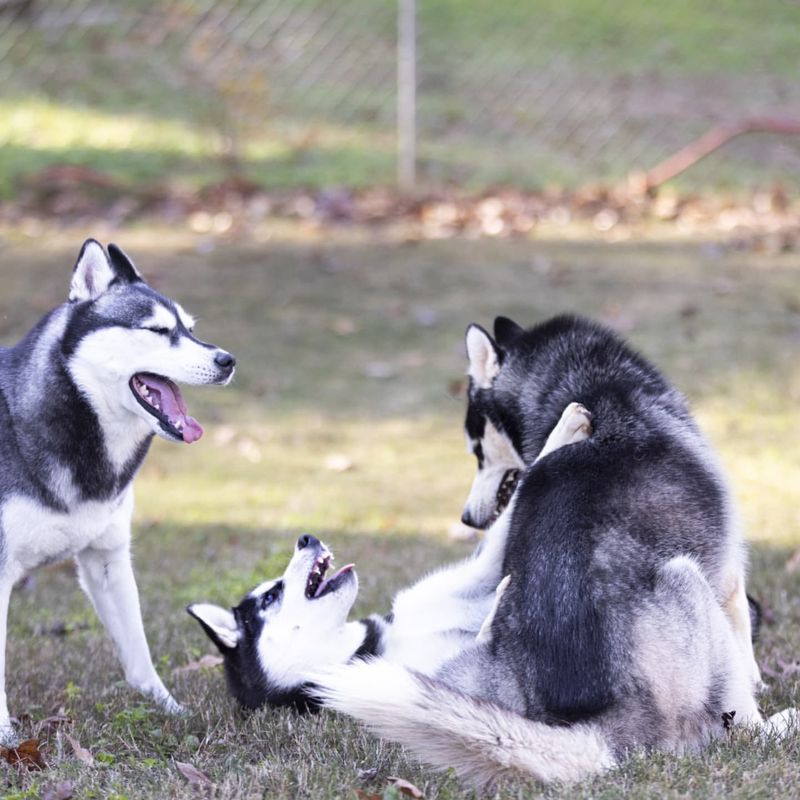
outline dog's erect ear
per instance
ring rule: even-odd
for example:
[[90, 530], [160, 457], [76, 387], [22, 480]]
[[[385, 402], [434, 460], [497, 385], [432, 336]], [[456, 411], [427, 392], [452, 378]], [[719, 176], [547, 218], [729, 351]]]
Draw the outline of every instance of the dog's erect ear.
[[131, 260], [123, 250], [115, 244], [111, 243], [108, 246], [108, 253], [112, 267], [118, 279], [124, 283], [132, 283], [144, 281], [142, 277]]
[[208, 636], [223, 654], [237, 647], [240, 634], [236, 620], [232, 612], [221, 607], [207, 603], [198, 603], [187, 606], [187, 612], [198, 621]]
[[523, 333], [524, 329], [518, 324], [509, 318], [502, 316], [497, 316], [494, 321], [494, 336], [497, 343], [500, 347], [505, 347]]
[[468, 328], [466, 334], [466, 346], [469, 363], [468, 373], [478, 388], [489, 388], [500, 370], [501, 358], [501, 353], [492, 337], [479, 325], [471, 324]]
[[89, 239], [84, 242], [73, 270], [70, 286], [69, 298], [70, 302], [94, 300], [106, 291], [116, 276], [103, 247], [95, 239]]

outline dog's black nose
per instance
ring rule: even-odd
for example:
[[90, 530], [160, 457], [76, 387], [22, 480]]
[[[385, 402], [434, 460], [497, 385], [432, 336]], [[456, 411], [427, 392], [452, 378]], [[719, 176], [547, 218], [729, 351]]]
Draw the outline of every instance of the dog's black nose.
[[320, 541], [313, 536], [305, 534], [300, 536], [297, 542], [297, 549], [301, 550], [309, 546], [320, 545]]
[[225, 351], [219, 350], [215, 356], [214, 361], [220, 367], [226, 369], [231, 369], [236, 365], [236, 360], [233, 355]]
[[463, 513], [461, 518], [461, 522], [465, 525], [469, 527], [476, 528], [478, 527], [475, 522], [468, 509], [465, 509]]

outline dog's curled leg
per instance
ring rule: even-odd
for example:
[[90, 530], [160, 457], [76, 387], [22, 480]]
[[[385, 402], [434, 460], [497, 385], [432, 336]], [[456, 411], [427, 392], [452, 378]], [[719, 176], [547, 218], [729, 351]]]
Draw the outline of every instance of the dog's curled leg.
[[498, 585], [495, 591], [495, 596], [493, 604], [476, 637], [476, 642], [481, 643], [488, 643], [491, 639], [491, 627], [501, 600], [511, 580], [511, 575], [506, 575]]
[[157, 674], [153, 665], [142, 622], [139, 598], [131, 561], [129, 539], [122, 544], [110, 549], [88, 547], [76, 555], [80, 582], [90, 599], [105, 628], [115, 643], [128, 683], [142, 692], [151, 696], [169, 713], [180, 713], [183, 709], [170, 694]]
[[568, 405], [546, 441], [544, 446], [537, 457], [537, 461], [561, 447], [583, 441], [591, 436], [593, 430], [591, 423], [592, 415], [581, 403], [573, 402]]

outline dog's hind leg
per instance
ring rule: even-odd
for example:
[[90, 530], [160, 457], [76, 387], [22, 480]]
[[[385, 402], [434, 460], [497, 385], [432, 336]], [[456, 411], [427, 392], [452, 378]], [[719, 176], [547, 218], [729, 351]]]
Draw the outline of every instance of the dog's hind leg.
[[80, 582], [89, 597], [105, 628], [115, 643], [128, 683], [144, 693], [150, 695], [169, 712], [176, 713], [183, 710], [166, 689], [153, 666], [142, 622], [139, 598], [131, 561], [129, 537], [125, 537], [125, 542], [109, 549], [88, 547], [76, 555]]
[[723, 608], [730, 621], [737, 644], [748, 666], [753, 687], [756, 692], [762, 691], [764, 687], [759, 668], [755, 658], [752, 637], [752, 629], [750, 607], [746, 592], [744, 572], [741, 568], [731, 574], [728, 583], [729, 589], [723, 604]]
[[7, 628], [7, 619], [10, 596], [14, 581], [8, 575], [2, 575], [0, 579], [0, 744], [10, 745], [16, 742], [16, 734], [11, 724], [5, 688], [5, 672]]

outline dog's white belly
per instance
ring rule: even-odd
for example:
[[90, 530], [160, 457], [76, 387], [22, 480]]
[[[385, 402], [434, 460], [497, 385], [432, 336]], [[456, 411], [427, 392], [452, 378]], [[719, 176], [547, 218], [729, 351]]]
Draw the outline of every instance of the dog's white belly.
[[385, 635], [383, 656], [388, 660], [424, 674], [433, 675], [443, 663], [456, 655], [472, 643], [492, 605], [493, 595], [469, 598], [446, 594], [435, 599], [430, 594], [428, 582], [424, 582], [397, 596], [393, 608], [394, 620]]
[[129, 489], [121, 497], [109, 502], [89, 502], [77, 504], [66, 514], [46, 508], [26, 497], [14, 495], [2, 505], [0, 520], [5, 537], [5, 568], [20, 575], [44, 563], [67, 558], [92, 545], [104, 548], [112, 548], [121, 544], [129, 537], [130, 523], [133, 507], [133, 492]]

